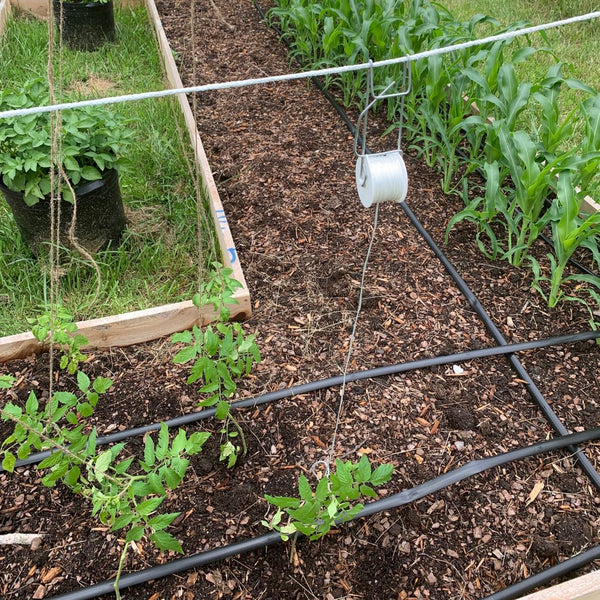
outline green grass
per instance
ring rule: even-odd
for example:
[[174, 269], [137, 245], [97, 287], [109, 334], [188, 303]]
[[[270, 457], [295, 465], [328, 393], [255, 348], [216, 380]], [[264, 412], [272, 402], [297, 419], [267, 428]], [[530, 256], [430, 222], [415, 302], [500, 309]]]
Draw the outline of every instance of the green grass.
[[[503, 25], [508, 25], [517, 21], [524, 20], [533, 25], [541, 24], [595, 11], [600, 7], [597, 0], [554, 0], [550, 2], [536, 2], [529, 0], [506, 0], [502, 3], [495, 0], [442, 0], [438, 3], [450, 10], [458, 20], [468, 20], [475, 14], [480, 13], [494, 17]], [[582, 81], [600, 91], [600, 20], [596, 19], [588, 22], [568, 25], [546, 31], [545, 36], [538, 34], [529, 37], [529, 42], [534, 47], [550, 47], [560, 61], [566, 64], [565, 75]], [[528, 80], [534, 80], [536, 76], [543, 74], [550, 63], [550, 57], [544, 59], [539, 53], [534, 60], [526, 62], [525, 68], [530, 70]], [[480, 36], [485, 31], [481, 29]]]
[[[97, 253], [95, 259], [100, 267], [102, 287], [100, 296], [93, 305], [97, 276], [90, 263], [74, 252], [63, 251], [58, 291], [61, 303], [79, 320], [141, 309], [190, 298], [197, 289], [199, 255], [196, 231], [196, 197], [175, 118], [179, 119], [179, 130], [185, 134], [183, 121], [173, 98], [119, 104], [110, 108], [134, 119], [135, 136], [132, 145], [131, 168], [121, 176], [121, 188], [129, 224], [120, 248]], [[75, 52], [63, 48], [60, 63], [58, 46], [55, 51], [54, 77], [60, 76], [64, 99], [110, 96], [165, 88], [159, 54], [145, 9], [116, 10], [117, 41], [94, 52]], [[50, 300], [50, 266], [44, 258], [34, 259], [21, 240], [8, 206], [2, 201], [0, 205], [0, 336], [29, 330], [28, 319], [36, 316]], [[30, 18], [18, 17], [10, 20], [0, 39], [0, 81], [3, 88], [18, 88], [31, 77], [45, 76], [48, 57], [48, 33], [46, 24]], [[214, 259], [214, 237], [211, 227], [201, 233], [205, 250], [204, 265]]]

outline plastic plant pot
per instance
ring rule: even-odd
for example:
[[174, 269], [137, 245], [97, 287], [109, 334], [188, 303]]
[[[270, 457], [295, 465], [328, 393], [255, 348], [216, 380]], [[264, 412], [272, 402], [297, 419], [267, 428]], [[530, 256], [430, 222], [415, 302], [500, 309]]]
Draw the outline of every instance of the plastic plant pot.
[[[116, 170], [105, 171], [102, 179], [85, 183], [75, 189], [77, 204], [75, 235], [78, 243], [91, 253], [108, 247], [118, 245], [126, 225], [126, 219], [119, 186], [118, 174]], [[37, 255], [41, 245], [51, 240], [51, 222], [50, 199], [48, 196], [32, 206], [28, 206], [23, 199], [23, 193], [9, 190], [0, 182], [0, 189], [10, 207], [22, 237], [33, 253]], [[69, 246], [69, 230], [73, 213], [73, 205], [65, 200], [60, 200], [60, 243]]]
[[102, 46], [105, 42], [115, 40], [115, 25], [113, 4], [112, 0], [105, 2], [85, 2], [53, 0], [55, 21], [60, 30], [60, 22], [62, 13], [62, 40], [70, 49], [86, 51], [95, 50]]

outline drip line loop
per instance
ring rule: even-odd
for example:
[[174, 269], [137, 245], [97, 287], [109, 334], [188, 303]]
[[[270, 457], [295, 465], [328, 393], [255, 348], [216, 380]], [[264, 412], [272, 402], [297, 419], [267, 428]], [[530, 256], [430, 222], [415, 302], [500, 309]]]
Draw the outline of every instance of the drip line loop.
[[310, 471], [315, 478], [315, 479], [319, 479], [317, 469], [319, 466], [323, 466], [325, 470], [323, 477], [329, 478], [330, 474], [330, 465], [328, 461], [324, 460], [318, 460], [310, 467]]

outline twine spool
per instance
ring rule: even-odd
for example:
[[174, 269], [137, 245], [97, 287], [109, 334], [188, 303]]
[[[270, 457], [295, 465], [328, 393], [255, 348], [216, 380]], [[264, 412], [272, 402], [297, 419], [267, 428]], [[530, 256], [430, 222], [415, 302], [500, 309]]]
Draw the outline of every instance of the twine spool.
[[356, 183], [360, 200], [364, 207], [368, 208], [375, 204], [389, 201], [404, 202], [408, 189], [408, 177], [406, 167], [399, 150], [395, 150], [382, 153], [363, 155], [359, 156], [356, 165]]

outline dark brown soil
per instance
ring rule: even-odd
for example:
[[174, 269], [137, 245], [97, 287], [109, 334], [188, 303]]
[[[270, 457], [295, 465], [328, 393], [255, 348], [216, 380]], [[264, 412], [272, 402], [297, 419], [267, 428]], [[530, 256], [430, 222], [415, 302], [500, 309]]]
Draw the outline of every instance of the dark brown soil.
[[[315, 87], [300, 82], [203, 94], [198, 98], [197, 123], [214, 172], [252, 296], [254, 314], [243, 328], [257, 334], [264, 362], [239, 387], [240, 398], [342, 373], [358, 300], [362, 269], [373, 225], [373, 211], [361, 207], [355, 189], [352, 139], [341, 120]], [[346, 525], [317, 542], [279, 545], [132, 588], [124, 596], [131, 599], [400, 599], [480, 599], [599, 543], [600, 495], [567, 452], [556, 452], [486, 472], [408, 506]], [[336, 444], [336, 456], [355, 460], [365, 451], [374, 463], [394, 462], [394, 479], [380, 491], [382, 497], [423, 482], [477, 458], [498, 454], [553, 435], [522, 381], [503, 357], [461, 363], [462, 371], [443, 366], [348, 385]], [[266, 494], [293, 494], [299, 475], [326, 456], [335, 425], [340, 389], [334, 388], [238, 413], [249, 444], [249, 454], [231, 471], [218, 462], [218, 425], [211, 420], [199, 424], [215, 434], [203, 453], [194, 458], [186, 482], [168, 498], [167, 510], [182, 512], [171, 531], [181, 540], [186, 556], [265, 533]], [[398, 205], [382, 205], [365, 281], [365, 296], [350, 362], [351, 371], [495, 345], [479, 319]], [[0, 596], [12, 599], [45, 598], [113, 577], [123, 541], [90, 517], [90, 505], [61, 486], [45, 490], [32, 466], [12, 476], [0, 475], [0, 532], [38, 532], [44, 535], [41, 548], [5, 547], [0, 551]], [[438, 176], [408, 152], [406, 158], [410, 180], [407, 202], [468, 283], [509, 343], [587, 330], [587, 313], [575, 302], [550, 311], [529, 285], [529, 272], [486, 260], [477, 250], [470, 226], [457, 227], [443, 246], [445, 226], [461, 202], [440, 192]], [[191, 47], [189, 5], [175, 0], [159, 0], [160, 14], [187, 84], [192, 84], [192, 56], [196, 57], [196, 83], [251, 78], [287, 72], [291, 68], [283, 45], [261, 20], [251, 1], [198, 0], [196, 4], [196, 48]], [[92, 419], [102, 433], [160, 420], [194, 410], [199, 398], [197, 387], [186, 385], [187, 369], [171, 364], [175, 349], [168, 339], [151, 344], [92, 353], [84, 367], [87, 373], [112, 377], [116, 381]], [[519, 358], [569, 431], [596, 427], [599, 415], [598, 345], [582, 343], [522, 353]], [[23, 400], [32, 388], [42, 397], [48, 384], [48, 356], [14, 362], [1, 368], [21, 379], [12, 398]], [[177, 558], [174, 554], [159, 554], [145, 538], [127, 560], [127, 573]], [[600, 467], [599, 446], [591, 443], [585, 448], [594, 466]], [[385, 150], [395, 143], [372, 135], [372, 145]], [[133, 452], [141, 449], [139, 439], [130, 443]], [[70, 385], [63, 374], [55, 385]]]

